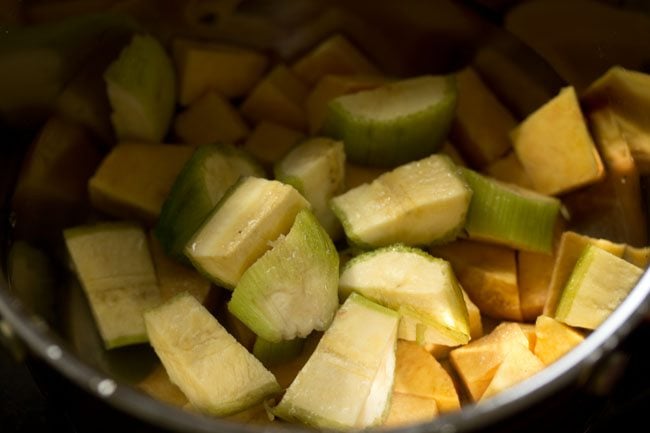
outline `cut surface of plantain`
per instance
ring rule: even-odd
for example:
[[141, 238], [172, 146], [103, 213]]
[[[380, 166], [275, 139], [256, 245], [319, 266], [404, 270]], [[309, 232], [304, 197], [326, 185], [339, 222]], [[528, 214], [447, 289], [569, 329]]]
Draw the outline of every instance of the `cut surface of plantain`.
[[643, 273], [642, 269], [611, 253], [590, 243], [583, 251], [574, 268], [560, 298], [554, 318], [571, 326], [589, 329], [595, 329], [616, 309], [634, 287]]
[[88, 196], [93, 207], [113, 217], [120, 219], [141, 221], [149, 226], [156, 223], [166, 198], [169, 194], [176, 179], [193, 152], [189, 146], [145, 143], [121, 143], [111, 149], [110, 153], [105, 157], [93, 175], [88, 181]]
[[234, 288], [245, 271], [271, 247], [270, 243], [289, 231], [298, 212], [310, 206], [306, 199], [293, 187], [276, 181], [253, 177], [245, 177], [232, 186], [188, 242], [185, 247], [184, 252], [194, 266], [216, 283], [227, 288]]
[[328, 235], [312, 213], [305, 209], [297, 214], [289, 232], [272, 241], [272, 248], [267, 251], [243, 273], [233, 292], [228, 309], [250, 329], [264, 339], [275, 343], [300, 337], [304, 338], [314, 330], [324, 331], [330, 323], [338, 306], [338, 291], [339, 258], [335, 247]]
[[246, 153], [230, 145], [222, 144], [209, 144], [198, 147], [177, 177], [162, 207], [155, 231], [157, 237], [168, 254], [177, 257], [182, 257], [182, 251], [190, 238], [229, 188], [242, 176], [263, 176], [263, 169]]
[[500, 244], [523, 250], [551, 254], [553, 249], [554, 231], [560, 215], [561, 203], [558, 199], [484, 176], [470, 169], [462, 168], [463, 174], [473, 193], [466, 219], [465, 227], [470, 239], [481, 240]]
[[145, 313], [145, 323], [150, 342], [163, 364], [172, 382], [177, 385], [187, 397], [193, 408], [208, 414], [222, 416], [230, 415], [252, 407], [279, 392], [280, 388], [272, 373], [265, 368], [257, 359], [235, 340], [219, 323], [216, 318], [191, 295], [185, 293], [176, 296], [162, 305]]
[[175, 104], [175, 73], [170, 59], [163, 47], [155, 38], [149, 35], [136, 35], [104, 73], [109, 101], [112, 109], [111, 119], [118, 141], [132, 140], [156, 143], [161, 142], [169, 127]]
[[160, 293], [155, 271], [149, 250], [146, 235], [142, 227], [132, 223], [118, 222], [75, 227], [64, 230], [64, 238], [76, 272], [87, 297], [101, 336], [107, 349], [133, 344], [146, 342], [147, 338], [142, 313], [160, 303]]
[[274, 170], [276, 179], [293, 186], [311, 203], [314, 214], [332, 238], [337, 239], [343, 232], [339, 221], [329, 207], [329, 201], [333, 196], [342, 192], [344, 187], [345, 173], [345, 155], [342, 142], [323, 137], [314, 137], [299, 144], [295, 147], [280, 161], [275, 165]]
[[[359, 255], [349, 261], [342, 270], [339, 282], [339, 295], [344, 298], [355, 292], [389, 308], [399, 311], [405, 321], [414, 321], [420, 330], [415, 332], [415, 340], [422, 340], [422, 344], [441, 344], [455, 346], [469, 342], [469, 323], [466, 305], [459, 285], [449, 263], [443, 259], [435, 258], [421, 250], [401, 245], [396, 245], [379, 249]], [[413, 333], [401, 337], [413, 340]], [[400, 326], [403, 332], [405, 327]]]
[[442, 146], [451, 125], [455, 110], [457, 94], [454, 76], [433, 76], [427, 75], [387, 84], [376, 88], [338, 97], [329, 103], [324, 129], [325, 134], [344, 141], [347, 156], [353, 163], [384, 167], [392, 167], [424, 157], [436, 151]]
[[435, 154], [423, 159], [403, 165], [380, 176], [370, 183], [361, 185], [333, 198], [330, 204], [334, 212], [341, 221], [348, 240], [353, 244], [364, 247], [379, 247], [399, 243], [411, 245], [425, 245], [453, 240], [464, 225], [472, 193], [458, 169], [449, 158], [443, 155]]
[[396, 360], [395, 350], [397, 330], [399, 318], [396, 312], [381, 306], [357, 294], [352, 294], [338, 311], [332, 324], [324, 334], [314, 352], [288, 389], [277, 407], [272, 411], [284, 420], [298, 421], [313, 427], [348, 430], [380, 425], [387, 416], [394, 379]]

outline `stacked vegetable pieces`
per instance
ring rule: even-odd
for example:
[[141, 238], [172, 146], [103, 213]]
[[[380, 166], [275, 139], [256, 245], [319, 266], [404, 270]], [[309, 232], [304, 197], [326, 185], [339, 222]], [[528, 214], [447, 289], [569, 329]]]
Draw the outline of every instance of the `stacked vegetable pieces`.
[[[621, 130], [643, 134], [632, 115], [606, 97], [633, 91], [630, 84], [649, 77], [620, 69], [613, 69], [587, 92], [595, 143], [571, 86], [516, 126], [516, 122], [472, 68], [451, 76], [427, 76], [398, 80], [380, 77], [366, 58], [341, 35], [328, 39], [291, 65], [269, 66], [265, 57], [249, 49], [181, 40], [174, 45], [174, 69], [160, 73], [162, 97], [157, 101], [143, 89], [129, 87], [128, 58], [148, 59], [160, 69], [171, 68], [154, 38], [137, 36], [107, 72], [118, 143], [89, 182], [94, 206], [112, 216], [151, 225], [165, 252], [200, 281], [209, 281], [227, 297], [228, 314], [211, 314], [196, 298], [180, 293], [163, 303], [138, 300], [142, 289], [116, 268], [105, 274], [126, 284], [120, 291], [136, 315], [145, 314], [133, 339], [107, 338], [106, 347], [139, 342], [144, 322], [150, 341], [170, 376], [156, 375], [162, 381], [171, 379], [188, 399], [187, 406], [203, 412], [258, 421], [270, 418], [242, 415], [254, 411], [315, 426], [346, 429], [420, 422], [459, 407], [462, 402], [483, 400], [532, 375], [577, 344], [621, 303], [649, 263], [644, 229], [624, 230], [609, 242], [597, 237], [612, 233], [566, 215], [585, 211], [589, 190], [626, 175], [631, 184], [617, 187], [613, 209], [634, 209], [634, 213], [609, 211], [613, 223], [627, 227], [644, 220], [639, 204], [638, 171]], [[69, 250], [103, 334], [112, 327], [105, 291], [86, 277], [102, 266], [99, 260], [79, 260], [78, 233], [111, 239], [116, 257], [125, 254], [120, 241], [105, 224], [65, 232]], [[152, 152], [169, 148], [156, 170], [129, 170], [110, 161], [120, 154], [133, 155], [143, 137], [156, 142], [165, 137], [190, 142], [179, 145], [149, 143]], [[422, 377], [444, 385], [444, 392], [428, 392], [402, 382], [404, 373], [422, 363]], [[175, 136], [169, 132], [169, 79], [174, 76], [184, 110], [176, 116]], [[151, 187], [137, 191], [115, 186], [126, 177]], [[204, 75], [196, 59], [222, 73]], [[126, 122], [135, 106], [144, 121]], [[289, 378], [285, 395], [274, 376]], [[331, 137], [316, 136], [301, 143], [298, 137], [317, 132]], [[277, 181], [263, 178], [272, 165]], [[152, 288], [161, 288], [161, 268]], [[450, 131], [457, 149], [445, 142]], [[341, 401], [340, 389], [351, 389]]]

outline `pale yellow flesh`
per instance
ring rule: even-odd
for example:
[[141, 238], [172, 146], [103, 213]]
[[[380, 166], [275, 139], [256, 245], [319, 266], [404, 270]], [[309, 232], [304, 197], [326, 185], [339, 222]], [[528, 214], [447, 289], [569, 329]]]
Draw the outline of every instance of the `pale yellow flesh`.
[[106, 224], [71, 229], [64, 231], [65, 241], [81, 284], [87, 296], [101, 335], [107, 348], [146, 341], [146, 333], [142, 313], [160, 303], [160, 293], [144, 230], [138, 226], [129, 224]]
[[614, 66], [592, 83], [587, 90], [583, 93], [582, 98], [588, 106], [597, 106], [606, 101], [616, 112], [631, 122], [641, 125], [647, 124], [647, 110], [650, 105], [650, 92], [648, 88], [650, 84], [650, 75], [642, 72], [626, 69], [620, 66]]
[[386, 79], [380, 76], [368, 75], [324, 75], [317, 83], [306, 99], [305, 104], [308, 120], [310, 133], [314, 134], [318, 133], [324, 124], [327, 115], [328, 105], [330, 101], [339, 96], [354, 93], [358, 91], [371, 89], [379, 86], [385, 83]]
[[647, 114], [650, 107], [650, 93], [647, 89], [650, 82], [650, 74], [626, 69], [620, 66], [614, 66], [592, 83], [582, 96], [581, 101], [592, 111], [602, 111], [603, 106], [608, 111], [620, 130], [623, 134], [633, 160], [639, 171], [643, 175], [650, 173], [650, 128], [648, 128]]
[[342, 142], [322, 137], [315, 137], [300, 144], [282, 159], [276, 168], [276, 178], [294, 185], [311, 204], [315, 216], [333, 239], [337, 239], [343, 232], [339, 221], [329, 207], [329, 201], [334, 195], [342, 192], [344, 185], [345, 173], [345, 155]]
[[362, 428], [382, 422], [388, 405], [393, 381], [395, 365], [395, 346], [398, 321], [398, 316], [393, 312], [370, 302], [357, 295], [352, 295], [340, 309], [330, 327], [325, 333], [312, 355], [288, 389], [276, 410], [284, 417], [298, 420], [313, 426], [347, 428]]
[[265, 71], [268, 61], [264, 56], [256, 52], [238, 47], [228, 45], [196, 42], [185, 39], [176, 39], [173, 44], [174, 58], [178, 72], [179, 80], [179, 101], [181, 105], [187, 105], [207, 91], [216, 91], [229, 98], [243, 96], [255, 85]]
[[589, 133], [581, 112], [575, 91], [572, 87], [566, 87], [558, 95], [532, 114], [512, 132], [513, 145], [516, 153], [532, 182], [535, 190], [545, 194], [554, 195], [569, 191], [600, 180], [605, 174], [603, 164]]
[[481, 400], [487, 399], [501, 392], [526, 379], [540, 371], [545, 367], [544, 363], [532, 352], [525, 346], [515, 345], [506, 355], [496, 371], [489, 385], [481, 397]]
[[418, 321], [420, 315], [434, 323], [440, 334], [439, 343], [452, 345], [466, 343], [469, 338], [469, 326], [464, 302], [460, 289], [455, 286], [455, 278], [448, 263], [442, 260], [414, 253], [389, 250], [378, 254], [369, 253], [368, 259], [358, 261], [344, 269], [339, 280], [339, 293], [344, 296], [354, 291], [390, 308], [397, 310], [401, 307], [407, 307], [414, 312], [410, 316]]
[[437, 405], [436, 400], [429, 398], [424, 398], [418, 396], [393, 392], [391, 399], [391, 404], [389, 413], [383, 425], [387, 427], [400, 427], [427, 422], [438, 416], [439, 412]]
[[569, 325], [589, 329], [595, 329], [616, 309], [633, 288], [643, 273], [642, 269], [631, 264], [625, 260], [594, 245], [589, 245], [581, 255], [562, 294], [555, 314], [555, 318]]
[[363, 184], [333, 199], [333, 206], [339, 207], [348, 236], [365, 244], [376, 246], [389, 245], [397, 242], [413, 245], [421, 245], [430, 243], [449, 234], [459, 227], [463, 222], [472, 193], [455, 171], [453, 164], [445, 157], [438, 155], [433, 155], [427, 158], [401, 166], [390, 172], [383, 174], [369, 184]]
[[223, 283], [234, 287], [245, 270], [270, 247], [269, 242], [275, 240], [280, 235], [288, 232], [298, 211], [309, 206], [308, 202], [292, 187], [279, 182], [250, 177], [241, 182], [236, 189], [219, 208], [204, 224], [186, 246], [185, 251], [192, 262], [207, 274], [213, 276]]
[[[347, 112], [354, 113], [362, 119], [366, 119], [378, 122], [387, 121], [393, 121], [397, 118], [404, 117], [423, 111], [435, 104], [448, 92], [448, 82], [437, 77], [425, 76], [404, 80], [394, 84], [389, 84], [367, 91], [351, 95], [347, 95], [337, 98], [337, 103]], [[400, 100], [400, 103], [387, 104], [386, 101]]]
[[561, 294], [577, 261], [585, 247], [590, 244], [596, 245], [619, 257], [623, 256], [625, 250], [625, 246], [621, 244], [617, 244], [604, 239], [598, 239], [583, 235], [570, 231], [566, 231], [562, 235], [558, 246], [544, 307], [543, 314], [552, 317], [554, 316]]
[[113, 216], [125, 219], [135, 219], [149, 223], [155, 222], [160, 213], [163, 204], [172, 187], [174, 180], [190, 157], [193, 151], [191, 147], [171, 145], [124, 143], [113, 148], [103, 161], [89, 182], [89, 194], [92, 204], [97, 208]]
[[541, 315], [536, 319], [535, 326], [536, 342], [534, 350], [535, 355], [546, 365], [551, 364], [583, 341], [585, 337], [578, 331], [548, 316]]
[[195, 298], [187, 293], [176, 297], [161, 306], [146, 313], [145, 320], [150, 342], [163, 364], [172, 382], [177, 385], [187, 397], [192, 406], [204, 413], [219, 415], [228, 415], [253, 406], [280, 389], [273, 375], [226, 331], [212, 315]]
[[495, 318], [509, 320], [522, 320], [521, 307], [517, 274], [517, 266], [515, 250], [511, 248], [482, 242], [459, 239], [454, 242], [444, 245], [431, 247], [429, 250], [432, 255], [446, 259], [451, 263], [460, 283], [471, 299], [479, 307], [481, 313]]
[[413, 342], [398, 340], [396, 353], [397, 359], [393, 392], [436, 400], [439, 412], [449, 412], [461, 408], [458, 394], [449, 373], [444, 369], [436, 359], [421, 346]]
[[529, 341], [519, 325], [513, 322], [505, 322], [498, 326], [489, 334], [462, 347], [452, 350], [450, 354], [450, 360], [473, 401], [478, 401], [485, 392], [501, 364], [513, 347], [520, 346], [529, 351]]

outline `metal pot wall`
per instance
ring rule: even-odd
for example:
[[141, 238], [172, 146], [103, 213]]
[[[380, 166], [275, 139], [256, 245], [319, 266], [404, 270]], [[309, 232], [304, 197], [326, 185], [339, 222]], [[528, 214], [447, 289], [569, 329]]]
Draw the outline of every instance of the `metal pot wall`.
[[[320, 2], [305, 0], [297, 2], [285, 1], [210, 1], [172, 2], [121, 2], [151, 30], [165, 40], [176, 34], [233, 41], [273, 52], [281, 58], [294, 58], [322, 36], [336, 29], [343, 30], [389, 73], [403, 75], [426, 72], [440, 73], [453, 71], [471, 62], [518, 117], [523, 118], [569, 81], [579, 85], [605, 71], [601, 69], [626, 58], [623, 52], [616, 60], [599, 57], [598, 47], [587, 47], [588, 54], [599, 58], [585, 68], [573, 67], [560, 57], [543, 60], [544, 44], [536, 46], [534, 38], [527, 41], [535, 51], [501, 28], [516, 26], [501, 13], [515, 2], [483, 1], [457, 3], [444, 1], [360, 2]], [[149, 348], [130, 348], [107, 353], [101, 347], [81, 291], [66, 269], [59, 229], [93, 213], [85, 201], [55, 208], [51, 213], [17, 214], [12, 198], [23, 160], [38, 157], [27, 152], [35, 126], [52, 107], [47, 100], [26, 123], [17, 124], [9, 109], [4, 115], [0, 195], [2, 202], [0, 316], [26, 346], [30, 357], [37, 357], [87, 393], [138, 420], [175, 431], [259, 433], [259, 427], [192, 414], [156, 401], [128, 384], [150, 366], [153, 356]], [[572, 403], [576, 397], [600, 392], [598, 384], [611, 373], [612, 356], [621, 342], [644, 318], [650, 302], [650, 274], [646, 272], [630, 295], [614, 313], [575, 350], [530, 379], [481, 404], [471, 404], [431, 422], [395, 430], [403, 433], [470, 431], [489, 428], [502, 430], [524, 425], [532, 412], [544, 413], [549, 407]], [[650, 66], [650, 45], [640, 44], [630, 56], [628, 67], [640, 69]], [[524, 85], [500, 78], [499, 67], [511, 68]], [[264, 426], [265, 431], [308, 432], [299, 426]], [[611, 27], [600, 28], [602, 34], [624, 32], [619, 27], [623, 21], [614, 20]], [[27, 249], [27, 272], [21, 271], [25, 255], [16, 255], [17, 247]], [[499, 66], [497, 59], [509, 60]], [[519, 91], [531, 84], [528, 92]], [[102, 134], [95, 131], [99, 143]]]

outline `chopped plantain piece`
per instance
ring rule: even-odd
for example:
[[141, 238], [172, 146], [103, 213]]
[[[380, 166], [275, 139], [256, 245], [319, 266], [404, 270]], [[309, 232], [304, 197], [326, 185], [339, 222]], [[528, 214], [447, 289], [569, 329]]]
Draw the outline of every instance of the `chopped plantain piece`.
[[342, 142], [323, 137], [313, 137], [297, 145], [275, 165], [274, 170], [276, 179], [294, 186], [311, 204], [314, 214], [332, 239], [336, 240], [342, 236], [343, 232], [340, 222], [330, 208], [329, 203], [332, 197], [343, 192], [345, 176], [345, 155]]
[[562, 235], [558, 246], [546, 300], [542, 314], [552, 317], [554, 316], [559, 298], [580, 255], [587, 245], [593, 244], [619, 257], [623, 257], [625, 250], [625, 245], [613, 243], [605, 239], [601, 239], [593, 238], [570, 231], [566, 231]]
[[416, 343], [402, 340], [398, 340], [397, 345], [396, 359], [395, 382], [393, 388], [394, 393], [432, 399], [436, 401], [437, 408], [441, 413], [453, 411], [460, 408], [459, 397], [452, 380], [447, 372], [430, 353]]
[[146, 329], [150, 343], [160, 358], [172, 382], [177, 385], [187, 397], [192, 406], [201, 412], [219, 416], [231, 415], [254, 406], [279, 392], [280, 388], [273, 375], [251, 354], [233, 338], [205, 308], [190, 294], [181, 294], [145, 314]]
[[298, 421], [308, 425], [321, 428], [358, 429], [382, 424], [388, 413], [395, 370], [395, 345], [399, 318], [396, 312], [374, 303], [357, 294], [352, 294], [341, 307], [310, 358], [286, 392], [279, 405], [272, 410], [277, 416], [290, 421]]
[[446, 245], [430, 247], [429, 251], [432, 255], [446, 259], [450, 262], [459, 281], [471, 300], [477, 305], [482, 314], [501, 319], [518, 321], [522, 320], [521, 304], [518, 283], [515, 251], [511, 248], [473, 241], [460, 239]]
[[119, 56], [106, 70], [104, 74], [109, 101], [112, 109], [111, 119], [118, 141], [138, 141], [156, 143], [161, 142], [166, 134], [173, 114], [176, 99], [174, 70], [170, 59], [160, 42], [150, 35], [135, 35], [131, 41], [122, 51]]
[[499, 367], [513, 349], [520, 349], [529, 351], [529, 341], [519, 325], [513, 322], [504, 322], [498, 326], [489, 334], [464, 346], [452, 350], [450, 354], [451, 362], [469, 393], [473, 401], [480, 400], [492, 381]]
[[454, 121], [451, 132], [452, 139], [456, 144], [464, 157], [474, 168], [481, 168], [493, 162], [506, 153], [511, 147], [509, 133], [516, 125], [514, 117], [499, 101], [473, 68], [468, 67], [456, 74], [456, 78], [458, 86], [458, 104]]
[[439, 411], [436, 400], [429, 398], [420, 397], [415, 395], [405, 394], [393, 391], [388, 415], [382, 426], [397, 428], [430, 421], [439, 415]]
[[473, 192], [464, 227], [470, 239], [486, 241], [508, 246], [513, 248], [551, 254], [555, 230], [560, 221], [560, 215], [561, 203], [559, 199], [522, 188], [512, 184], [507, 184], [485, 176], [466, 168], [461, 168], [463, 175]]
[[[313, 330], [324, 331], [329, 325], [338, 306], [338, 254], [333, 243], [314, 215], [308, 210], [304, 209], [297, 213], [287, 234], [281, 233], [277, 239], [271, 239], [272, 247], [251, 264], [242, 274], [234, 289], [228, 309], [261, 338], [278, 344], [281, 340], [290, 340], [307, 337]], [[272, 227], [274, 222], [270, 219], [262, 223]], [[293, 215], [290, 208], [287, 212], [289, 216]]]
[[185, 245], [184, 252], [194, 266], [216, 283], [230, 289], [235, 287], [246, 270], [271, 247], [271, 243], [290, 230], [299, 211], [310, 207], [309, 203], [292, 187], [283, 183], [254, 177], [246, 177], [241, 179], [227, 192]]
[[555, 314], [556, 319], [569, 325], [589, 329], [595, 329], [616, 309], [634, 287], [643, 273], [643, 269], [633, 265], [625, 260], [593, 244], [589, 244], [582, 252], [560, 297]]
[[98, 209], [110, 215], [124, 219], [136, 219], [151, 225], [157, 221], [164, 203], [171, 190], [176, 178], [192, 155], [193, 149], [186, 146], [137, 143], [124, 143], [117, 146], [106, 156], [88, 184], [91, 203]]
[[355, 93], [359, 91], [373, 89], [387, 82], [386, 78], [376, 75], [324, 75], [317, 83], [307, 97], [305, 104], [308, 120], [310, 133], [315, 134], [321, 131], [327, 115], [328, 106], [329, 102], [339, 96]]
[[537, 191], [544, 194], [553, 195], [564, 193], [601, 180], [605, 174], [604, 166], [589, 132], [581, 111], [575, 91], [572, 87], [566, 87], [557, 96], [533, 113], [514, 130], [511, 135], [516, 154]]
[[576, 330], [548, 316], [541, 315], [536, 319], [535, 326], [536, 342], [534, 352], [537, 357], [547, 366], [558, 359], [584, 340], [585, 336]]
[[556, 256], [552, 255], [525, 251], [517, 251], [517, 278], [519, 289], [519, 294], [522, 317], [524, 321], [531, 322], [535, 320], [543, 311], [547, 299]]
[[174, 124], [175, 132], [182, 142], [194, 145], [200, 145], [219, 142], [224, 143], [236, 143], [248, 135], [248, 127], [234, 107], [224, 98], [215, 92], [209, 91], [199, 97], [185, 110], [177, 115]]
[[302, 132], [291, 129], [276, 123], [265, 121], [260, 121], [248, 137], [242, 147], [258, 160], [263, 166], [271, 171], [273, 165], [277, 162], [294, 146], [306, 137]]
[[263, 176], [263, 170], [247, 153], [230, 145], [222, 144], [208, 144], [197, 148], [175, 179], [172, 187], [162, 207], [156, 227], [156, 235], [168, 254], [177, 258], [183, 258], [182, 253], [188, 241], [231, 186], [242, 176]]
[[527, 189], [534, 189], [533, 185], [525, 170], [514, 151], [510, 151], [504, 156], [496, 160], [484, 167], [483, 172], [489, 176], [501, 181], [514, 184]]
[[529, 348], [519, 345], [514, 345], [511, 350], [507, 353], [497, 369], [490, 383], [485, 391], [482, 395], [480, 400], [484, 400], [497, 394], [528, 378], [534, 374], [542, 370], [545, 366], [542, 362]]
[[106, 349], [146, 342], [147, 336], [142, 314], [160, 303], [160, 292], [145, 233], [140, 226], [130, 223], [103, 223], [95, 225], [79, 226], [64, 230], [65, 242], [76, 272], [87, 297]]
[[184, 106], [188, 105], [208, 91], [215, 91], [227, 98], [241, 97], [248, 93], [261, 78], [268, 65], [268, 61], [266, 57], [255, 51], [232, 45], [194, 41], [186, 39], [176, 39], [173, 44], [173, 57], [178, 73], [179, 103]]
[[644, 246], [648, 240], [646, 212], [643, 205], [639, 170], [631, 151], [629, 137], [616, 120], [616, 115], [611, 107], [603, 106], [590, 112], [588, 116], [594, 136], [607, 170], [606, 177], [600, 182], [564, 196], [563, 200], [572, 216], [572, 228], [595, 237], [602, 237], [615, 241], [637, 246]]
[[280, 124], [292, 129], [303, 131], [307, 130], [307, 119], [303, 105], [308, 91], [305, 85], [284, 65], [278, 65], [265, 77], [257, 84], [241, 105], [241, 112], [252, 121], [259, 122], [265, 120]]
[[626, 69], [620, 66], [614, 66], [592, 83], [580, 98], [590, 110], [597, 110], [605, 106], [609, 106], [615, 119], [627, 140], [631, 154], [640, 173], [644, 175], [650, 174], [650, 131], [647, 114], [650, 107], [650, 93], [647, 89], [650, 84], [650, 74]]
[[342, 35], [336, 34], [325, 40], [312, 50], [294, 63], [291, 68], [294, 73], [307, 84], [311, 86], [315, 85], [322, 76], [329, 74], [345, 74], [349, 75], [356, 74], [376, 74], [377, 70], [375, 66], [371, 64], [369, 60]]
[[440, 149], [446, 139], [455, 111], [457, 94], [454, 76], [438, 76], [427, 75], [389, 83], [376, 88], [338, 97], [330, 102], [323, 130], [324, 134], [344, 141], [346, 153], [351, 162], [380, 167], [393, 167], [423, 158]]
[[401, 245], [396, 245], [378, 249], [359, 255], [347, 262], [339, 280], [339, 294], [343, 299], [355, 291], [385, 306], [396, 310], [431, 330], [432, 335], [422, 343], [434, 343], [455, 346], [469, 341], [469, 331], [468, 314], [459, 285], [449, 263], [444, 260], [433, 257], [421, 250]]
[[464, 225], [472, 193], [458, 169], [447, 156], [434, 154], [424, 159], [403, 165], [378, 177], [371, 184], [363, 184], [340, 195], [333, 198], [330, 204], [334, 212], [341, 221], [348, 240], [355, 245], [363, 247], [377, 247], [400, 243], [411, 245], [423, 245], [446, 242], [455, 238]]

